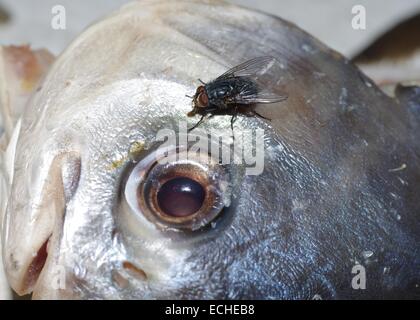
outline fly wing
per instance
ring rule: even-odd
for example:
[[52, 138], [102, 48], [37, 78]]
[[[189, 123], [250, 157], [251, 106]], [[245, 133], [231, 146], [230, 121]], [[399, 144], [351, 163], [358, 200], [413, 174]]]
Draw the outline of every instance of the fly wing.
[[275, 64], [276, 60], [274, 57], [268, 56], [265, 56], [254, 58], [236, 66], [230, 69], [217, 78], [216, 80], [220, 80], [225, 79], [236, 77], [254, 77], [259, 76], [265, 73]]
[[252, 59], [230, 69], [216, 79], [215, 81], [236, 78], [244, 78], [251, 81], [256, 86], [243, 86], [239, 92], [235, 96], [233, 100], [239, 104], [273, 103], [283, 101], [287, 99], [287, 95], [276, 94], [271, 88], [277, 81], [275, 72], [271, 72], [276, 62], [277, 62], [275, 58], [270, 56], [265, 56]]
[[285, 100], [289, 97], [286, 95], [282, 95], [272, 92], [268, 89], [263, 87], [258, 87], [257, 91], [253, 90], [244, 90], [235, 96], [235, 102], [239, 104], [255, 104], [260, 103], [262, 104], [267, 103], [265, 104], [280, 102]]

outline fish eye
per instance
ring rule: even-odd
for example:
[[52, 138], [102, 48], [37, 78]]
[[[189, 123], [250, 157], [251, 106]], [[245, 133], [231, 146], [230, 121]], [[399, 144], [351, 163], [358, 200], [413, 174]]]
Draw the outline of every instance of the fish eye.
[[212, 222], [230, 202], [229, 185], [229, 175], [226, 169], [208, 154], [203, 155], [174, 148], [165, 153], [158, 149], [139, 161], [132, 170], [125, 185], [124, 193], [126, 201], [133, 212], [144, 217], [161, 229], [184, 230], [194, 231], [203, 228]]

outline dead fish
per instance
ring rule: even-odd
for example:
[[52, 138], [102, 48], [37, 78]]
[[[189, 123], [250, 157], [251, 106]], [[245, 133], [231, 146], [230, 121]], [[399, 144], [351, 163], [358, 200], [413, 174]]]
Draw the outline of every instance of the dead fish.
[[[414, 89], [402, 90], [404, 99], [394, 100], [387, 96], [346, 59], [293, 25], [275, 17], [221, 2], [149, 1], [132, 3], [83, 32], [53, 64], [38, 90], [31, 96], [8, 144], [3, 171], [2, 224], [3, 263], [9, 284], [19, 295], [32, 293], [34, 298], [114, 299], [167, 298], [181, 299], [248, 298], [274, 299], [401, 298], [418, 297], [420, 232], [418, 191], [420, 183], [419, 98]], [[253, 117], [239, 117], [235, 125], [237, 131], [259, 128], [264, 130], [264, 171], [259, 175], [245, 175], [244, 164], [221, 165], [215, 160], [202, 169], [199, 158], [185, 164], [174, 161], [165, 166], [155, 166], [156, 136], [161, 129], [177, 129], [191, 106], [185, 94], [194, 90], [194, 81], [205, 73], [211, 80], [241, 62], [263, 55], [273, 56], [279, 63], [276, 70], [278, 80], [267, 89], [275, 93], [287, 92], [289, 97], [279, 109], [275, 103], [260, 110], [271, 122]], [[200, 183], [195, 193], [201, 197], [200, 187], [211, 192], [212, 198], [195, 213], [180, 219], [158, 211], [156, 204], [161, 185], [175, 175]], [[230, 116], [222, 116], [203, 124], [203, 128], [217, 131], [229, 127]], [[192, 209], [198, 198], [187, 196]], [[363, 274], [366, 287], [356, 286]]]

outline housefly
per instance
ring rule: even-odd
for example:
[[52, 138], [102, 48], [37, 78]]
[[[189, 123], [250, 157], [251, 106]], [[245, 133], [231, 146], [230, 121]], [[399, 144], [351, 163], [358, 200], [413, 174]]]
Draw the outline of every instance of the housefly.
[[267, 89], [277, 81], [268, 71], [276, 61], [274, 57], [266, 56], [252, 59], [230, 69], [215, 79], [207, 83], [199, 80], [202, 84], [196, 90], [196, 94], [192, 97], [193, 110], [187, 114], [191, 117], [197, 115], [201, 115], [200, 120], [191, 128], [187, 131], [191, 131], [202, 123], [206, 116], [210, 118], [218, 114], [222, 115], [231, 114], [231, 130], [239, 112], [243, 112], [249, 115], [254, 115], [269, 120], [256, 112], [253, 108], [256, 104], [266, 104], [279, 102], [287, 99], [287, 95], [279, 95]]

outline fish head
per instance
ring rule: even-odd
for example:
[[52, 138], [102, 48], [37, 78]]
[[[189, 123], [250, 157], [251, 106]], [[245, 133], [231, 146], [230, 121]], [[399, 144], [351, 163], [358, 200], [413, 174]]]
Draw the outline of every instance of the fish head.
[[[3, 224], [3, 259], [9, 283], [18, 294], [33, 293], [34, 298], [130, 298], [134, 299], [169, 298], [273, 298], [350, 297], [361, 293], [351, 288], [352, 267], [363, 258], [362, 252], [373, 251], [376, 261], [370, 261], [376, 279], [368, 294], [374, 296], [384, 288], [397, 286], [395, 270], [407, 267], [407, 285], [412, 285], [412, 255], [408, 252], [415, 242], [411, 232], [389, 212], [401, 205], [390, 200], [389, 192], [403, 198], [419, 176], [419, 171], [403, 178], [408, 184], [399, 186], [395, 172], [388, 172], [412, 156], [403, 146], [411, 138], [403, 107], [387, 97], [345, 59], [296, 27], [275, 17], [224, 3], [150, 1], [130, 4], [83, 32], [55, 62], [38, 91], [31, 98], [22, 117], [14, 152], [13, 174]], [[288, 94], [289, 100], [260, 109], [271, 121], [253, 117], [238, 117], [232, 136], [230, 115], [220, 115], [205, 122], [192, 138], [187, 135], [187, 126], [197, 120], [186, 117], [192, 101], [184, 95], [192, 91], [197, 78], [213, 79], [234, 65], [262, 55], [274, 56], [279, 62], [272, 71], [278, 75], [271, 90]], [[395, 261], [401, 241], [405, 241], [407, 263], [397, 268], [402, 261]], [[213, 134], [222, 141], [220, 154], [212, 152]], [[377, 111], [386, 107], [394, 108], [394, 114], [384, 110], [378, 119]], [[382, 268], [390, 266], [392, 271], [382, 279]]]

